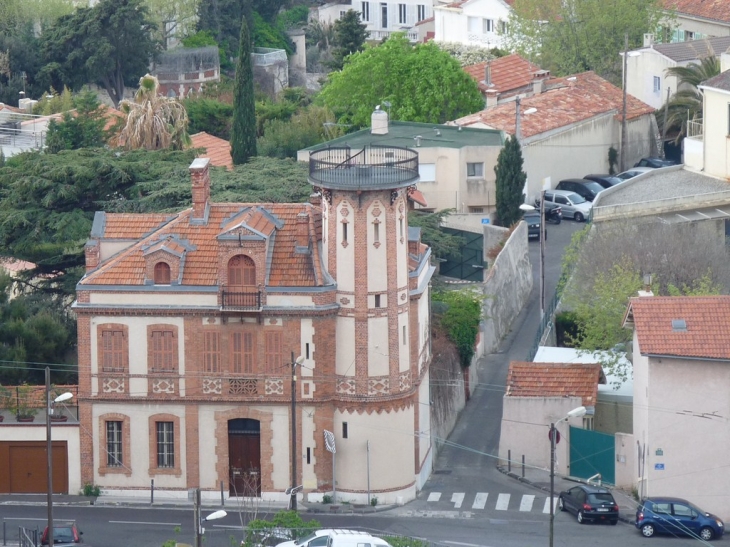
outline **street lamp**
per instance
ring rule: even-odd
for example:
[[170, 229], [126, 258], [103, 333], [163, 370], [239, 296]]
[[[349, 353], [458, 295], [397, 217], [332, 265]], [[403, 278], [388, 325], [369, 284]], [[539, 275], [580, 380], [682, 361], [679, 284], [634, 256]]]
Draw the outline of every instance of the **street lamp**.
[[305, 359], [302, 355], [295, 359], [292, 351], [291, 356], [292, 361], [291, 364], [292, 369], [291, 386], [291, 474], [290, 509], [296, 511], [297, 509], [297, 493], [301, 488], [297, 489], [297, 452], [296, 447], [297, 443], [296, 424], [296, 365], [302, 365]]
[[554, 533], [554, 516], [555, 508], [554, 499], [555, 453], [557, 432], [556, 425], [570, 418], [581, 417], [586, 414], [586, 409], [583, 405], [568, 412], [567, 415], [556, 422], [550, 424], [549, 436], [550, 438], [550, 512], [549, 539], [549, 547], [553, 547]]
[[[545, 308], [545, 283], [544, 279], [545, 269], [545, 241], [546, 237], [544, 195], [544, 190], [542, 190], [540, 194], [540, 234], [539, 238], [540, 248], [540, 275], [539, 279], [540, 283], [540, 314], [541, 322], [544, 318]], [[519, 208], [524, 211], [533, 211], [537, 208], [531, 205], [522, 203]]]
[[47, 511], [48, 545], [54, 545], [53, 514], [53, 506], [52, 502], [53, 486], [52, 482], [53, 478], [52, 469], [53, 465], [52, 448], [51, 423], [51, 418], [53, 414], [53, 403], [61, 403], [71, 399], [74, 395], [69, 392], [63, 393], [51, 401], [50, 367], [46, 367], [45, 371], [46, 391], [47, 412], [46, 419], [47, 462]]
[[[197, 522], [196, 539], [196, 547], [201, 547], [202, 541], [202, 537], [205, 533], [205, 529], [202, 524], [207, 521], [217, 520], [223, 518], [227, 516], [227, 512], [223, 510], [218, 510], [204, 518], [199, 518]], [[199, 488], [196, 493], [197, 495], [201, 494]], [[197, 513], [200, 515], [200, 512]], [[198, 510], [199, 512], [199, 505]]]

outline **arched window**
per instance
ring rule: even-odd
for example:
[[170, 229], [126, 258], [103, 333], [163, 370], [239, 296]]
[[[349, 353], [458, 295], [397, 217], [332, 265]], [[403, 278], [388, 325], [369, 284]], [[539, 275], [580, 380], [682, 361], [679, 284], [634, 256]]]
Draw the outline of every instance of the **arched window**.
[[163, 262], [159, 262], [155, 264], [154, 271], [154, 283], [162, 285], [169, 285], [171, 281], [170, 267], [167, 263]]
[[253, 261], [250, 257], [239, 255], [230, 259], [228, 266], [228, 284], [231, 286], [256, 286], [256, 269]]

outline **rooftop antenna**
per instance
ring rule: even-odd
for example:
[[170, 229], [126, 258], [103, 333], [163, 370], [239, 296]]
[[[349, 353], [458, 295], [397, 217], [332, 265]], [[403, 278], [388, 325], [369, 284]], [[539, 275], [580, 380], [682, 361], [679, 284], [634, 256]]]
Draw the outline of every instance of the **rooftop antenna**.
[[390, 101], [385, 100], [381, 102], [385, 108], [388, 115], [388, 120], [390, 120], [390, 109], [392, 105]]

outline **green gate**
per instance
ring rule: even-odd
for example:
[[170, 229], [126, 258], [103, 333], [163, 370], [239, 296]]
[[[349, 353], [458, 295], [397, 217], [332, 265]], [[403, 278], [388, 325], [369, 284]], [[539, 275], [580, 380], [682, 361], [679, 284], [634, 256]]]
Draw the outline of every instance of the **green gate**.
[[450, 235], [462, 238], [465, 242], [458, 257], [448, 258], [445, 262], [441, 262], [439, 271], [440, 275], [464, 280], [480, 282], [484, 280], [484, 270], [486, 266], [483, 258], [484, 254], [484, 238], [483, 234], [447, 228], [441, 228], [441, 230]]
[[603, 433], [570, 426], [570, 476], [586, 479], [600, 473], [603, 481], [615, 485], [615, 439], [613, 435]]

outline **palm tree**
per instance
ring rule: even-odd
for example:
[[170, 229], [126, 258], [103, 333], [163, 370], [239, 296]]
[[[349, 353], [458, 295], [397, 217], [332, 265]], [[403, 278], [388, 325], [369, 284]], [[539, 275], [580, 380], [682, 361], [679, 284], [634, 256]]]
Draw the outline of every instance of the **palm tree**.
[[[702, 120], [703, 99], [698, 87], [703, 82], [719, 74], [720, 70], [720, 63], [714, 52], [710, 51], [707, 56], [700, 59], [700, 63], [691, 63], [686, 66], [678, 66], [667, 69], [667, 75], [676, 76], [678, 80], [677, 85], [677, 90], [670, 98], [668, 104], [668, 111], [666, 121], [666, 134], [672, 134], [676, 132], [675, 142], [679, 142], [687, 134], [687, 120], [698, 121]], [[658, 123], [660, 130], [664, 131], [664, 116], [658, 116]]]
[[159, 84], [158, 78], [146, 73], [139, 81], [139, 88], [136, 93], [133, 101], [127, 100], [120, 101], [120, 110], [126, 115], [126, 120], [119, 135], [119, 143], [128, 149], [142, 149], [153, 150], [169, 148], [179, 150], [190, 144], [190, 139], [187, 133], [188, 119], [187, 113], [183, 105], [177, 99], [165, 97], [158, 94]]

